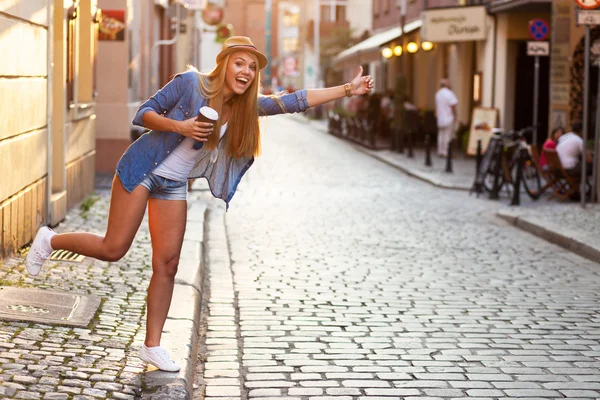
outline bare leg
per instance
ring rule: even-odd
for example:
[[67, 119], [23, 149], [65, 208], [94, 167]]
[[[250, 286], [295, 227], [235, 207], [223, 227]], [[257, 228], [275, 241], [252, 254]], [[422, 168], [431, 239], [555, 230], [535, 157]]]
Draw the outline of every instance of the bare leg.
[[124, 189], [119, 178], [116, 175], [113, 181], [107, 231], [104, 237], [90, 233], [72, 233], [58, 234], [52, 237], [51, 245], [54, 250], [63, 249], [105, 261], [116, 261], [123, 257], [130, 247], [143, 218], [148, 200], [149, 192], [144, 186], [138, 186], [130, 193]]
[[162, 331], [169, 309], [174, 286], [174, 280], [177, 270], [186, 226], [187, 206], [187, 201], [151, 199], [149, 203], [149, 222], [153, 253], [152, 260], [153, 273], [148, 290], [147, 305], [147, 322], [145, 343], [147, 347], [159, 346]]

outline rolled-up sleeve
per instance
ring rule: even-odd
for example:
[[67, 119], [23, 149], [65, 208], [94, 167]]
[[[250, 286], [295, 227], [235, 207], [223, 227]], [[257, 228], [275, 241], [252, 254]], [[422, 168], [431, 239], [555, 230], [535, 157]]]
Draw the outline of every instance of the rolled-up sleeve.
[[302, 112], [309, 108], [309, 105], [307, 99], [307, 90], [301, 90], [289, 94], [278, 96], [259, 96], [259, 116], [267, 116], [288, 113]]
[[134, 125], [143, 126], [142, 118], [144, 114], [150, 111], [154, 111], [159, 114], [162, 114], [172, 109], [183, 95], [191, 82], [191, 78], [190, 74], [196, 74], [192, 70], [178, 75], [177, 75], [163, 87], [156, 92], [153, 96], [140, 105], [136, 113], [132, 122]]

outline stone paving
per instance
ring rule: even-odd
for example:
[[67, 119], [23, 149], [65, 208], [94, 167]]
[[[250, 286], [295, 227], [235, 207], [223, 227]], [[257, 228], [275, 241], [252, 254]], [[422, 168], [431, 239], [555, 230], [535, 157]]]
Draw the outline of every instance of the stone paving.
[[555, 398], [600, 399], [600, 265], [515, 228], [494, 216], [500, 203], [470, 197], [464, 191], [442, 190], [407, 176], [356, 149], [348, 143], [315, 130], [288, 117], [269, 118], [262, 156], [244, 179], [225, 216], [222, 203], [208, 200], [210, 210], [207, 333], [203, 382], [195, 398], [224, 399], [348, 400], [353, 399], [550, 399]]
[[[151, 274], [150, 257], [150, 241], [147, 223], [144, 222], [129, 253], [119, 262], [111, 263], [99, 262], [86, 257], [82, 263], [60, 262], [48, 262], [38, 277], [30, 277], [25, 271], [23, 258], [15, 257], [3, 260], [0, 270], [0, 286], [32, 287], [66, 291], [100, 296], [104, 301], [88, 329], [51, 326], [41, 324], [0, 321], [0, 398], [33, 399], [139, 399], [143, 385], [144, 364], [137, 358], [137, 348], [143, 341], [145, 329], [145, 308], [146, 288]], [[102, 189], [83, 203], [85, 208], [73, 209], [68, 215], [67, 219], [55, 229], [59, 232], [80, 230], [104, 234], [109, 204], [109, 192]]]
[[[500, 206], [508, 206], [499, 210], [497, 215], [508, 220], [523, 229], [581, 254], [595, 261], [600, 261], [600, 209], [597, 204], [589, 204], [584, 208], [577, 202], [560, 202], [548, 199], [551, 191], [547, 190], [538, 201], [532, 200], [522, 189], [519, 206], [510, 206], [512, 194], [503, 190], [499, 193], [500, 199], [495, 202]], [[355, 148], [380, 160], [414, 177], [439, 187], [447, 189], [471, 190], [475, 174], [475, 159], [459, 154], [453, 158], [453, 173], [445, 172], [445, 160], [432, 156], [432, 167], [424, 166], [424, 149], [415, 149], [413, 158], [407, 157], [407, 152], [401, 154], [387, 150], [370, 150], [357, 145]], [[312, 128], [327, 134], [327, 123], [322, 120], [309, 120], [302, 116], [295, 114], [294, 119], [302, 121]], [[488, 193], [483, 193], [477, 196], [483, 200], [490, 198]]]

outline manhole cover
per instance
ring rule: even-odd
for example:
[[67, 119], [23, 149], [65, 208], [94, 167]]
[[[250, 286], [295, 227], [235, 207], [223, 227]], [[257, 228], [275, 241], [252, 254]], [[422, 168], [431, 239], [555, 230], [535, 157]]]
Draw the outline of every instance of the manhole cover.
[[0, 287], [0, 319], [16, 321], [30, 321], [39, 323], [83, 327], [87, 328], [100, 304], [100, 297], [72, 293], [26, 288]]

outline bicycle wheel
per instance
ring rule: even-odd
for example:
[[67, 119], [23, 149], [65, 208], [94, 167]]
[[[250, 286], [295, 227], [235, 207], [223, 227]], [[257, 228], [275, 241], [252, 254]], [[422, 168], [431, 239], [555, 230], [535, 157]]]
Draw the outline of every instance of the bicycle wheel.
[[[494, 187], [494, 172], [496, 168], [496, 162], [497, 161], [493, 160], [486, 171], [483, 180], [483, 185], [486, 191], [492, 192]], [[504, 184], [504, 178], [501, 170], [498, 179], [498, 191], [499, 193]]]
[[532, 159], [530, 155], [528, 154], [525, 159], [523, 164], [522, 173], [522, 182], [527, 193], [532, 200], [537, 200], [541, 195], [541, 181], [540, 176], [535, 164]]

